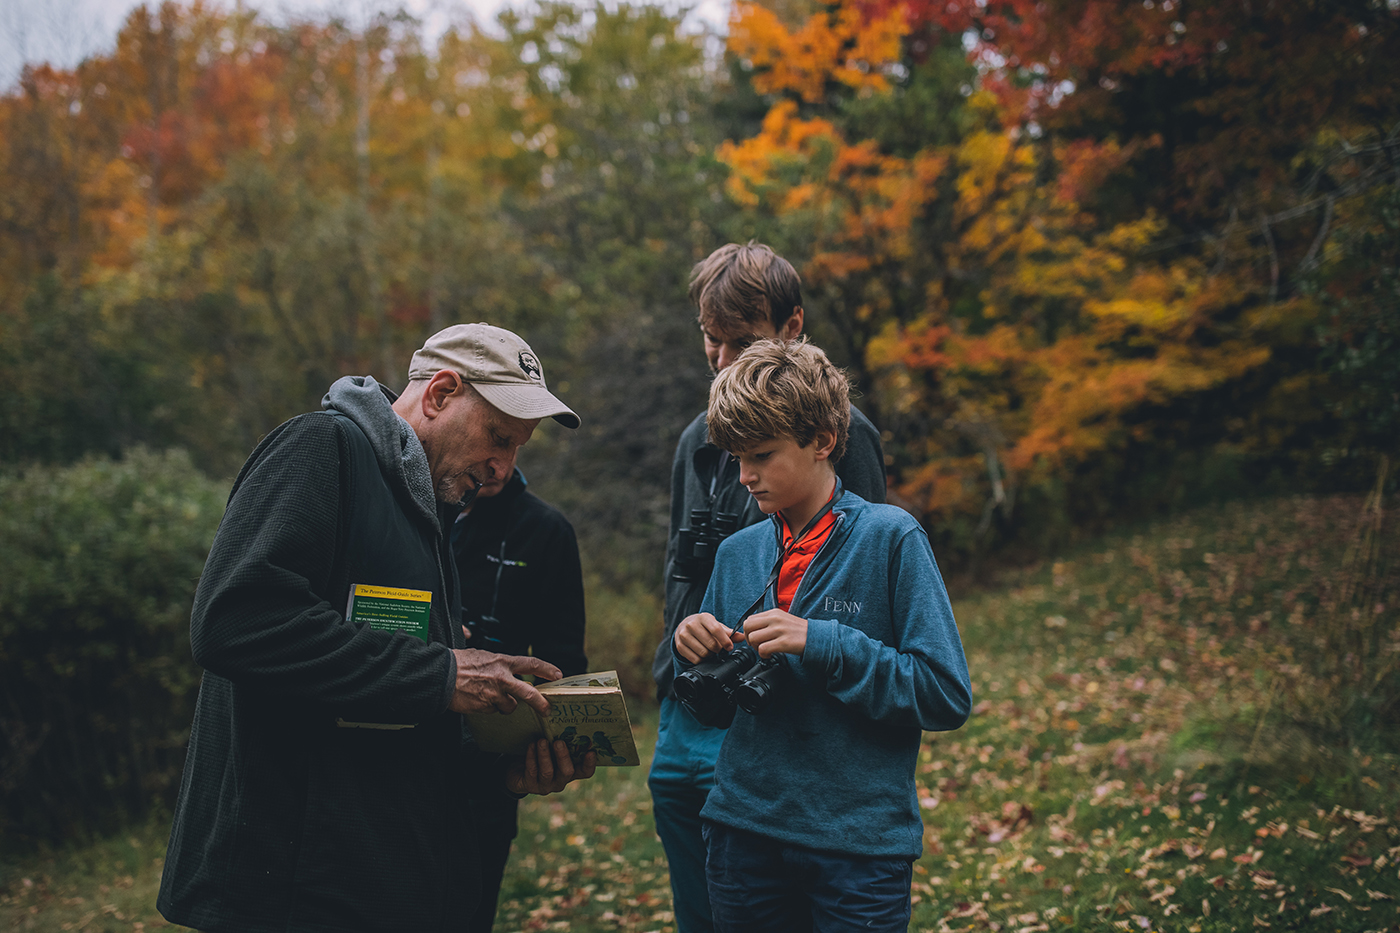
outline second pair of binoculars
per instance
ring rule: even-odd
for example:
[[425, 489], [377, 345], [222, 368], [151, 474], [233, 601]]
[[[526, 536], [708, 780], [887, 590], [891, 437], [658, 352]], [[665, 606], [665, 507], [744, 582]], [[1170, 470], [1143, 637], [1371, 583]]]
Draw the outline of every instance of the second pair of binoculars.
[[740, 514], [712, 510], [708, 508], [697, 508], [690, 511], [690, 523], [679, 530], [671, 580], [695, 584], [701, 592], [709, 581], [718, 547], [731, 534], [739, 528]]
[[763, 659], [749, 644], [740, 644], [728, 652], [702, 661], [676, 676], [673, 685], [676, 696], [689, 712], [704, 725], [715, 728], [729, 728], [738, 707], [757, 715], [770, 705], [784, 666], [778, 655]]

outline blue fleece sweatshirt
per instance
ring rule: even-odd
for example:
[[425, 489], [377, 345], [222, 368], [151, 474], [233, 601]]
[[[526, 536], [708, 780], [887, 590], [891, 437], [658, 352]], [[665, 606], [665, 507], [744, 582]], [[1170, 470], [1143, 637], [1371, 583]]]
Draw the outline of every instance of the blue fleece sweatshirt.
[[[971, 691], [964, 653], [946, 592], [925, 532], [909, 514], [893, 506], [871, 504], [847, 490], [833, 509], [838, 522], [802, 580], [789, 611], [809, 622], [804, 655], [780, 655], [786, 669], [771, 706], [755, 716], [739, 710], [724, 739], [716, 767], [715, 784], [701, 813], [706, 819], [796, 845], [861, 856], [918, 858], [922, 851], [922, 826], [913, 778], [922, 730], [943, 731], [961, 727], [971, 707]], [[729, 625], [755, 600], [779, 555], [775, 520], [739, 530], [722, 544], [702, 609]], [[763, 608], [774, 608], [771, 588]]]

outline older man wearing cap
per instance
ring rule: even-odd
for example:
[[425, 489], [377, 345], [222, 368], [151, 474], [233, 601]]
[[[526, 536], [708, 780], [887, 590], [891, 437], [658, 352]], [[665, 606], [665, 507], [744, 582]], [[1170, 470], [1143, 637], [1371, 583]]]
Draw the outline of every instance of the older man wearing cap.
[[498, 327], [457, 325], [432, 336], [412, 358], [407, 389], [398, 397], [369, 377], [345, 377], [330, 387], [320, 412], [299, 415], [275, 429], [257, 446], [237, 478], [197, 590], [190, 631], [195, 659], [204, 669], [158, 902], [166, 919], [205, 931], [460, 930], [474, 908], [477, 871], [465, 787], [484, 800], [550, 793], [593, 773], [593, 756], [575, 765], [562, 744], [539, 743], [522, 759], [497, 759], [472, 750], [459, 713], [530, 705], [544, 712], [547, 701], [520, 676], [559, 677], [557, 667], [540, 660], [467, 649], [460, 624], [460, 598], [445, 527], [483, 484], [502, 474], [543, 417], [577, 428], [578, 417], [547, 390], [540, 362], [519, 337]]

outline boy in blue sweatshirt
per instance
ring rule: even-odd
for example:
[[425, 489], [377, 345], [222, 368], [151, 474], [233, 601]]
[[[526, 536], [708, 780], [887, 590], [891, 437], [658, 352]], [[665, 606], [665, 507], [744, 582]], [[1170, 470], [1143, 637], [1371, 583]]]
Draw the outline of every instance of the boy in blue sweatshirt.
[[842, 488], [832, 467], [847, 441], [850, 408], [848, 380], [819, 350], [803, 341], [763, 340], [752, 345], [713, 382], [707, 418], [710, 441], [740, 460], [740, 481], [771, 521], [744, 528], [722, 543], [701, 611], [681, 621], [672, 640], [679, 673], [746, 642], [763, 658], [778, 659], [769, 705], [755, 713], [738, 710], [724, 739], [716, 767], [715, 787], [701, 812], [707, 849], [706, 878], [717, 931], [906, 930], [909, 919], [912, 862], [922, 853], [922, 828], [913, 774], [922, 730], [955, 730], [966, 720], [972, 700], [963, 648], [927, 537], [912, 516], [895, 507], [871, 504]]

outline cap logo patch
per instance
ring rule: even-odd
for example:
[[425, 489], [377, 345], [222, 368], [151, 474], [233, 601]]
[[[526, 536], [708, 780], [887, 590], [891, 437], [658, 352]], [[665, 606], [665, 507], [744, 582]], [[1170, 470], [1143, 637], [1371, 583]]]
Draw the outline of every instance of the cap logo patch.
[[518, 356], [518, 363], [523, 372], [530, 378], [536, 381], [542, 381], [542, 368], [538, 360], [530, 350], [522, 350]]

